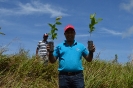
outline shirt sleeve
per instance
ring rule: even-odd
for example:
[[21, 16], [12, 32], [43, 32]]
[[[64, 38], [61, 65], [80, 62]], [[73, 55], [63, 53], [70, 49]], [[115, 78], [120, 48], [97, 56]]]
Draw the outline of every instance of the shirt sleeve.
[[89, 52], [85, 46], [83, 46], [83, 56], [87, 56], [89, 53]]
[[59, 46], [58, 46], [54, 49], [53, 56], [55, 56], [58, 60], [59, 54]]

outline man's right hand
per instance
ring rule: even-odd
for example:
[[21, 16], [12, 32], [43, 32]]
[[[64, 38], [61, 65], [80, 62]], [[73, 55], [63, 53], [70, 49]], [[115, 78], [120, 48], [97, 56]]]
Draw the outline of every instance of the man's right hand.
[[[47, 44], [47, 50], [48, 52], [53, 52], [54, 46], [52, 46], [49, 44]], [[52, 48], [52, 51], [51, 50]]]

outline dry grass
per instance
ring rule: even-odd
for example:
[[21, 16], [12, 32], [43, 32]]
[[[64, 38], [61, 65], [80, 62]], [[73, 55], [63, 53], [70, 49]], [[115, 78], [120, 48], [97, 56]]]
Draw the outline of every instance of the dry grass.
[[[28, 52], [23, 49], [22, 48], [19, 52], [14, 55], [0, 55], [0, 88], [58, 88], [58, 70], [57, 72], [58, 63], [45, 65], [40, 63], [39, 61], [35, 59], [35, 56], [31, 57], [29, 57]], [[123, 64], [108, 62], [94, 59], [93, 61], [89, 63], [84, 60], [83, 61], [84, 71], [84, 75], [86, 88], [133, 88], [133, 69], [132, 65], [128, 64]]]

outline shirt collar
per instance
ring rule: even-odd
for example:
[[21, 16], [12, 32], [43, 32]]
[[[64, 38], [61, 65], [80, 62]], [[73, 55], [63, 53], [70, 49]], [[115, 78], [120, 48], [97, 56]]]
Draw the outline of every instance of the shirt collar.
[[[77, 44], [77, 41], [75, 39], [74, 42], [72, 46]], [[65, 45], [67, 45], [66, 40], [62, 43]]]

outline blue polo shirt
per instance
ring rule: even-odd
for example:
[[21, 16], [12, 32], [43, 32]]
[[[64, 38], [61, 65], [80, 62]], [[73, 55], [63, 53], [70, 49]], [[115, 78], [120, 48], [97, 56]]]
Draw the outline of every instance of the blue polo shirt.
[[85, 56], [89, 54], [89, 53], [85, 46], [82, 44], [75, 41], [74, 40], [74, 44], [71, 46], [70, 47], [67, 43], [66, 45], [66, 41], [64, 41], [64, 42], [58, 45], [55, 49], [53, 53], [54, 56], [59, 59], [58, 62], [59, 60], [59, 64], [58, 71], [73, 72], [79, 71], [83, 70], [82, 61], [82, 56]]

